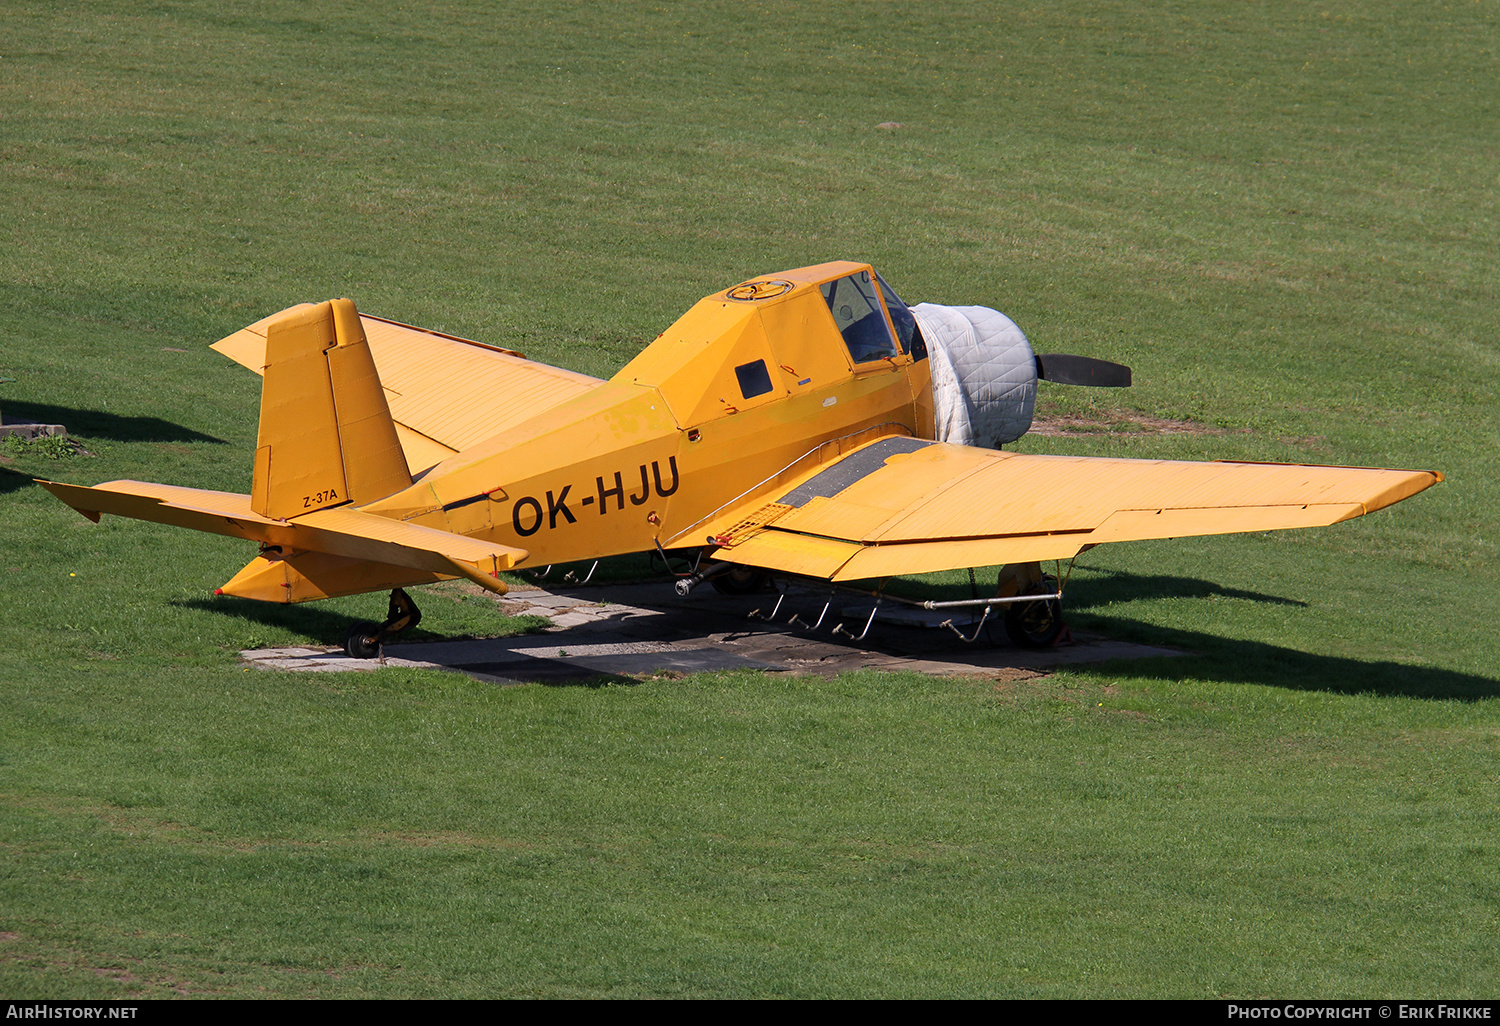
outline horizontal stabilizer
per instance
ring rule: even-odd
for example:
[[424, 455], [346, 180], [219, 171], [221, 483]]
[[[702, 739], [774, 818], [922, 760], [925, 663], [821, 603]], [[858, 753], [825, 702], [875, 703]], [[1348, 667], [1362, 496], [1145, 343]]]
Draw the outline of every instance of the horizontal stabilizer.
[[501, 594], [507, 589], [496, 575], [526, 559], [526, 550], [479, 540], [343, 507], [314, 511], [291, 521], [274, 520], [255, 513], [247, 495], [124, 480], [86, 487], [38, 480], [39, 484], [94, 522], [105, 513], [252, 540], [288, 552], [315, 551], [356, 561], [400, 567], [448, 576], [462, 576]]

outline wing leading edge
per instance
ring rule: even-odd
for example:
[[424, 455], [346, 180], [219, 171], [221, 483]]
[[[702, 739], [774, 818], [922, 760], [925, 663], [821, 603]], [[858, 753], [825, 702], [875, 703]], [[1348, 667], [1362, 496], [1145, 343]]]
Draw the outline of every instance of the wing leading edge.
[[1398, 502], [1444, 479], [1439, 472], [1255, 463], [1162, 461], [1018, 454], [889, 436], [805, 473], [773, 492], [725, 511], [704, 526], [721, 547], [715, 558], [789, 573], [845, 581], [968, 567], [1068, 558], [1099, 543], [1331, 525]]

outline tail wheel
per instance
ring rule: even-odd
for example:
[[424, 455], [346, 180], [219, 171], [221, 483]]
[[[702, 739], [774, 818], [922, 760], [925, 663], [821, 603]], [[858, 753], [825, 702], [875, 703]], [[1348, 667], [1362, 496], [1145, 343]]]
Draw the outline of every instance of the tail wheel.
[[374, 658], [378, 656], [384, 641], [416, 626], [421, 620], [421, 612], [402, 588], [392, 589], [388, 609], [388, 618], [380, 625], [369, 621], [358, 621], [349, 628], [344, 637], [343, 647], [351, 657], [362, 659]]
[[[1026, 648], [1044, 648], [1055, 644], [1065, 628], [1060, 601], [1055, 598], [1011, 605], [1004, 619], [1005, 632], [1016, 645]], [[1056, 578], [1045, 575], [1042, 580], [1027, 589], [1026, 594], [1055, 594], [1058, 590]]]

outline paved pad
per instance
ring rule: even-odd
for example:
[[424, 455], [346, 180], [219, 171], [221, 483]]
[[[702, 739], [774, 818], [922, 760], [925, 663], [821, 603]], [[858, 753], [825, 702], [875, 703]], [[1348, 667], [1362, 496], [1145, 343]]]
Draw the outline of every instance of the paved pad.
[[[495, 639], [389, 644], [380, 659], [355, 660], [339, 649], [305, 647], [241, 652], [246, 661], [261, 668], [312, 671], [368, 670], [389, 666], [443, 668], [502, 683], [559, 683], [594, 679], [634, 680], [644, 676], [746, 669], [782, 672], [831, 674], [853, 669], [909, 670], [938, 675], [981, 675], [1011, 679], [1033, 678], [1061, 665], [1178, 655], [1176, 650], [1084, 636], [1047, 650], [1024, 650], [1011, 645], [998, 625], [967, 644], [950, 629], [935, 626], [949, 615], [901, 609], [894, 622], [875, 621], [863, 640], [855, 640], [867, 623], [874, 601], [841, 594], [824, 610], [827, 590], [793, 589], [770, 620], [777, 594], [729, 597], [703, 586], [684, 599], [667, 582], [560, 589], [515, 589], [500, 602], [507, 614], [547, 617], [553, 625], [542, 633]], [[962, 627], [966, 636], [975, 632], [971, 624]]]

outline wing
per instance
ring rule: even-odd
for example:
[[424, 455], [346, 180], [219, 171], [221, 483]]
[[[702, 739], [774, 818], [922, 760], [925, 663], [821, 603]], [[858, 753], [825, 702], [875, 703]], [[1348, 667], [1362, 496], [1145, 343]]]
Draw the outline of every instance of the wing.
[[[525, 359], [524, 354], [363, 314], [359, 315], [410, 471], [416, 474], [455, 453], [602, 383], [598, 379]], [[211, 347], [257, 373], [263, 373], [267, 325], [290, 311], [280, 311], [223, 339]]]
[[1226, 462], [1205, 463], [1027, 455], [888, 436], [825, 463], [781, 479], [773, 490], [720, 512], [676, 542], [690, 544], [705, 532], [720, 546], [715, 558], [794, 574], [846, 581], [976, 566], [1070, 558], [1088, 546], [1109, 542], [1329, 525], [1390, 505], [1443, 480], [1437, 472]]

